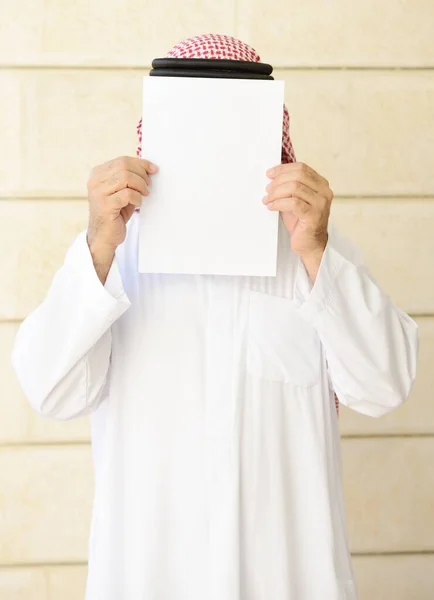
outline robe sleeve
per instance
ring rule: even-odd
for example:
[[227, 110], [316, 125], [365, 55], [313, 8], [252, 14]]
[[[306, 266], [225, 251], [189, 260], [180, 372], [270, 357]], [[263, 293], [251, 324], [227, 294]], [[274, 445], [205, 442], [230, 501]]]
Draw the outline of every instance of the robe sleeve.
[[123, 288], [116, 257], [111, 267], [105, 286], [102, 285], [95, 271], [86, 239], [86, 234], [82, 232], [68, 252], [64, 264], [56, 275], [46, 298], [41, 305], [24, 320], [18, 331], [12, 355], [12, 363], [30, 405], [43, 416], [64, 420], [85, 415], [93, 411], [103, 399], [111, 352], [111, 326], [128, 308], [130, 304]]
[[402, 404], [408, 397], [415, 378], [418, 349], [418, 331], [416, 323], [396, 306], [377, 284], [364, 264], [357, 250], [331, 227], [328, 242], [315, 283], [308, 291], [304, 278], [308, 277], [306, 270], [297, 276], [295, 295], [301, 299], [300, 314], [315, 327], [325, 351], [332, 386], [341, 403], [365, 415], [379, 417]]

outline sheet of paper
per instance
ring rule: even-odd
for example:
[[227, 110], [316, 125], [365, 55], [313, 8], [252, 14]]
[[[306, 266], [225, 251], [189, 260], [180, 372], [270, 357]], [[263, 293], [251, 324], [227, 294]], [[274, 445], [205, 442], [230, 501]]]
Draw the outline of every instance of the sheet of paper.
[[249, 276], [276, 276], [278, 214], [268, 211], [262, 202], [268, 180], [265, 170], [281, 162], [284, 81], [236, 80], [197, 78], [145, 77], [143, 91], [143, 157], [159, 165], [159, 173], [153, 177], [151, 193], [142, 203], [139, 248], [139, 272], [151, 273], [234, 275]]

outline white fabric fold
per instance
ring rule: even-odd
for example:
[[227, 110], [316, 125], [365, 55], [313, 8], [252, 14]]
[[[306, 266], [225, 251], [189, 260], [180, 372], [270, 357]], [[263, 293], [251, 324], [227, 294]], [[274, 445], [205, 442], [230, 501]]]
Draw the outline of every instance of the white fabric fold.
[[62, 419], [67, 419], [87, 414], [98, 405], [107, 374], [111, 350], [111, 338], [110, 327], [128, 308], [130, 303], [123, 289], [116, 258], [111, 267], [105, 288], [100, 282], [95, 271], [86, 238], [86, 234], [82, 232], [68, 252], [63, 266], [56, 275], [46, 299], [22, 324], [19, 329], [12, 358], [12, 362], [32, 407], [44, 416]]

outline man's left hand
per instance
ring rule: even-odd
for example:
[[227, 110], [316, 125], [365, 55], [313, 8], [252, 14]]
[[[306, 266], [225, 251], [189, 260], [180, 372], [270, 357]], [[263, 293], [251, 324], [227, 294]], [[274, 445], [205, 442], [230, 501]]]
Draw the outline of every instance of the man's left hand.
[[280, 164], [267, 172], [267, 176], [272, 180], [266, 188], [267, 194], [262, 200], [269, 210], [280, 212], [284, 223], [291, 237], [291, 246], [294, 252], [301, 256], [305, 263], [310, 261], [314, 256], [320, 259], [326, 246], [328, 238], [328, 223], [333, 193], [327, 180], [304, 163]]

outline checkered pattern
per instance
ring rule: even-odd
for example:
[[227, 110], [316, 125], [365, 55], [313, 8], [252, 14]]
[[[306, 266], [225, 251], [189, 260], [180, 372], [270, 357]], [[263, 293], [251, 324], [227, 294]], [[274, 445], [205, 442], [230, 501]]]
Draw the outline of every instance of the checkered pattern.
[[260, 62], [260, 57], [253, 48], [237, 39], [226, 35], [208, 34], [193, 37], [181, 42], [168, 52], [167, 57], [174, 58], [188, 58], [217, 59], [238, 60], [250, 62]]
[[[206, 34], [193, 37], [179, 43], [168, 52], [167, 57], [174, 58], [190, 58], [213, 59], [240, 60], [250, 62], [261, 62], [260, 57], [253, 48], [241, 41], [230, 36], [214, 34]], [[282, 148], [282, 163], [286, 163], [295, 162], [295, 156], [289, 133], [289, 128], [290, 120], [287, 108], [284, 105]], [[140, 120], [137, 129], [139, 141], [136, 155], [140, 156], [142, 148], [142, 121]]]

